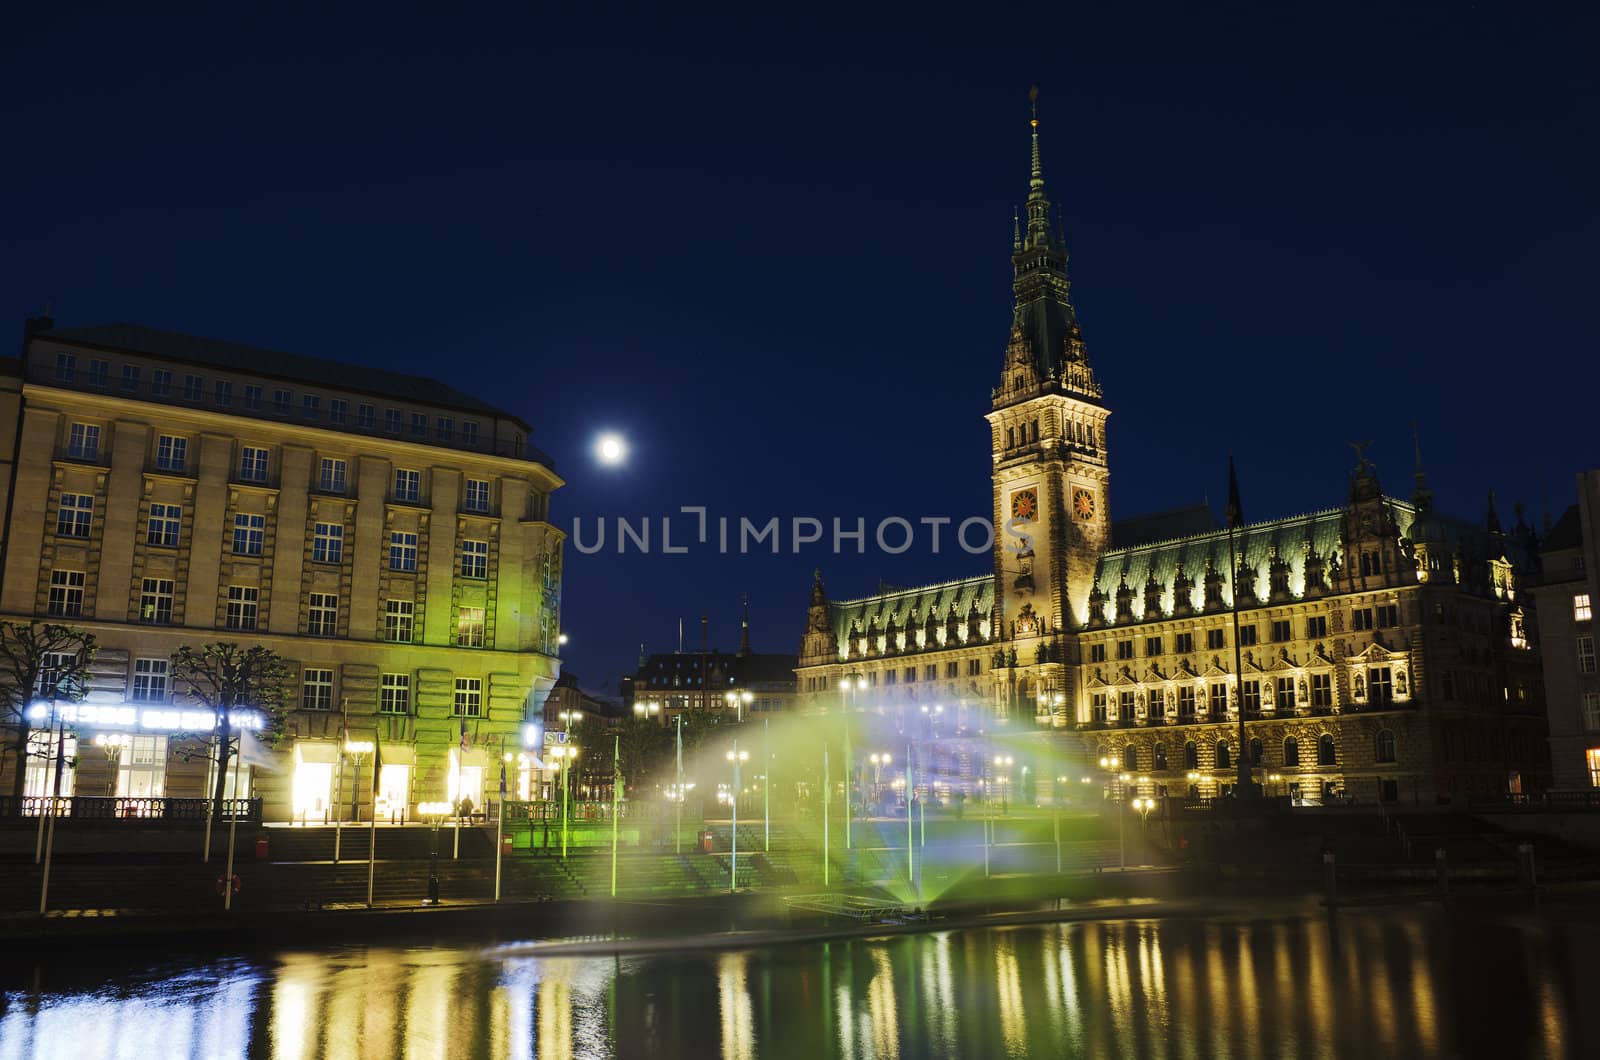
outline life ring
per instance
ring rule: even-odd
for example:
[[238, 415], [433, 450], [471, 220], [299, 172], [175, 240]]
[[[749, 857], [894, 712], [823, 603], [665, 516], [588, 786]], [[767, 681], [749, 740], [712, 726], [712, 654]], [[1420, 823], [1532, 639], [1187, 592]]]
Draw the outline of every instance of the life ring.
[[[231, 881], [233, 894], [239, 894], [242, 888], [242, 882], [241, 878], [238, 874], [234, 874]], [[225, 876], [219, 875], [215, 882], [215, 890], [218, 895], [223, 895], [225, 892]]]

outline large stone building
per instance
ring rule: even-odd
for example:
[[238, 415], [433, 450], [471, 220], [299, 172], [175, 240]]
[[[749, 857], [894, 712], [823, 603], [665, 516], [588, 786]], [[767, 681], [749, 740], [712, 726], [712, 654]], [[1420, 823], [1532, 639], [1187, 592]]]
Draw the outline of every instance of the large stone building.
[[701, 651], [683, 651], [641, 654], [637, 671], [622, 678], [621, 687], [624, 711], [659, 720], [662, 725], [670, 725], [674, 717], [697, 710], [727, 722], [759, 720], [795, 709], [797, 657], [791, 654], [757, 652], [752, 649], [747, 606], [741, 621], [740, 645], [732, 654], [711, 648]]
[[1600, 788], [1600, 674], [1597, 670], [1594, 615], [1596, 601], [1600, 601], [1600, 468], [1577, 475], [1578, 503], [1570, 507], [1546, 534], [1542, 543], [1540, 583], [1531, 590], [1538, 602], [1538, 637], [1543, 661], [1554, 787], [1567, 790]]
[[[562, 484], [520, 419], [435, 381], [129, 325], [60, 328], [41, 318], [29, 322], [17, 374], [0, 391], [1, 434], [12, 460], [0, 587], [0, 618], [55, 620], [94, 632], [99, 642], [85, 702], [67, 710], [79, 753], [66, 785], [82, 794], [149, 798], [199, 796], [207, 790], [209, 763], [193, 753], [168, 663], [175, 648], [222, 640], [267, 646], [292, 662], [295, 686], [281, 771], [241, 777], [241, 792], [261, 795], [268, 819], [324, 820], [335, 804], [368, 812], [372, 799], [354, 784], [356, 758], [346, 758], [341, 796], [336, 791], [346, 718], [351, 741], [382, 741], [379, 813], [394, 818], [416, 804], [463, 793], [481, 805], [502, 743], [513, 749], [557, 676], [562, 533], [549, 522], [550, 493]], [[43, 757], [29, 759], [29, 791], [44, 792], [50, 767]]]
[[[1522, 583], [1532, 532], [1502, 533], [1493, 509], [1482, 526], [1435, 512], [1420, 469], [1409, 501], [1384, 495], [1373, 463], [1360, 453], [1340, 505], [1316, 512], [1223, 530], [1202, 507], [1114, 523], [1110, 511], [1109, 404], [1091, 365], [1069, 291], [1066, 247], [1050, 223], [1035, 119], [1027, 209], [1013, 236], [1014, 318], [987, 417], [993, 469], [994, 568], [973, 578], [831, 602], [819, 578], [814, 586], [797, 670], [802, 698], [811, 710], [859, 709], [870, 715], [939, 719], [920, 732], [1006, 741], [1005, 769], [1026, 798], [1061, 798], [1105, 761], [1147, 794], [1214, 796], [1232, 788], [1241, 750], [1253, 756], [1256, 783], [1310, 801], [1336, 797], [1417, 800], [1538, 788], [1548, 774], [1537, 660], [1528, 640]], [[951, 758], [966, 769], [991, 757], [976, 747]], [[1239, 711], [1244, 712], [1247, 747], [1240, 748]]]

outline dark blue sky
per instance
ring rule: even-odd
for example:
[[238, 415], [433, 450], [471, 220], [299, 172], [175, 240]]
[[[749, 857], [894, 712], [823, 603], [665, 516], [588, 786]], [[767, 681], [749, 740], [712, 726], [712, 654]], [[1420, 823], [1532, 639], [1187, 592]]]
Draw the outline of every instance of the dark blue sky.
[[[555, 498], [556, 519], [673, 514], [684, 503], [737, 517], [983, 515], [989, 509], [986, 410], [1008, 332], [1010, 211], [1026, 194], [1026, 90], [1038, 82], [1047, 189], [1064, 210], [1077, 307], [1111, 409], [1112, 513], [1129, 515], [1223, 494], [1227, 451], [1237, 452], [1247, 514], [1258, 519], [1341, 503], [1352, 438], [1367, 438], [1389, 492], [1408, 493], [1414, 417], [1440, 507], [1479, 518], [1491, 486], [1504, 502], [1568, 504], [1573, 471], [1600, 463], [1594, 314], [1600, 190], [1594, 17], [1571, 6], [1308, 7], [1304, 13], [1148, 3], [1040, 22], [1034, 4], [983, 25], [859, 23], [829, 33], [795, 20], [478, 18], [36, 18], [0, 31], [0, 108], [10, 147], [1, 175], [0, 317], [16, 328], [50, 299], [64, 325], [126, 320], [437, 376], [520, 412], [571, 484]], [[591, 689], [613, 688], [639, 646], [671, 647], [678, 618], [710, 610], [715, 644], [734, 645], [740, 592], [749, 592], [758, 648], [794, 650], [814, 565], [837, 596], [983, 571], [986, 562], [957, 552], [832, 557], [812, 548], [797, 555], [569, 556], [565, 606], [570, 665]], [[625, 431], [636, 455], [625, 471], [597, 471], [587, 452], [599, 427]]]

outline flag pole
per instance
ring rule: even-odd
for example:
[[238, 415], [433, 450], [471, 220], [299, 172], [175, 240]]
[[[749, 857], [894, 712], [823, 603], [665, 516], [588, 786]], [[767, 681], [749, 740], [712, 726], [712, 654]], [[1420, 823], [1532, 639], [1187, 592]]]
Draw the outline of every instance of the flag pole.
[[[206, 813], [203, 855], [203, 863], [209, 863], [209, 857], [213, 824], [212, 815], [213, 800], [208, 794], [206, 805]], [[216, 763], [218, 771], [222, 771], [222, 758], [220, 750], [216, 750], [218, 742], [214, 721], [214, 727], [211, 735], [208, 739], [208, 753]]]
[[675, 853], [681, 855], [681, 824], [682, 806], [684, 799], [682, 757], [682, 733], [681, 729], [682, 717], [681, 712], [675, 715], [676, 733], [676, 789], [675, 818]]
[[617, 891], [617, 872], [620, 796], [621, 779], [620, 766], [620, 734], [614, 734], [613, 789], [612, 822], [611, 897], [615, 899]]
[[373, 906], [374, 893], [377, 810], [377, 800], [379, 792], [379, 779], [381, 772], [381, 725], [375, 733], [374, 752], [374, 761], [372, 773], [372, 818], [369, 830], [369, 856], [367, 890], [367, 906], [370, 910]]
[[824, 746], [823, 806], [824, 860], [824, 887], [830, 886], [830, 853], [829, 826], [831, 794], [831, 785], [829, 769], [829, 756], [826, 746]]
[[[235, 849], [236, 830], [238, 814], [240, 764], [240, 755], [236, 754], [234, 760], [234, 805], [229, 815], [229, 830], [228, 849], [225, 872], [223, 877], [224, 903], [225, 912], [231, 910], [231, 900], [233, 892], [233, 872]], [[242, 752], [242, 732], [240, 736], [240, 749]]]
[[461, 785], [462, 766], [467, 744], [467, 726], [464, 716], [461, 723], [461, 734], [456, 757], [456, 797], [454, 809], [455, 821], [452, 859], [459, 859], [459, 845], [461, 829], [461, 807], [464, 794]]
[[499, 778], [499, 793], [496, 840], [494, 901], [499, 902], [501, 894], [504, 806], [507, 795], [507, 782], [505, 764], [504, 737], [502, 733], [501, 740], [500, 771]]
[[338, 751], [338, 766], [336, 774], [336, 785], [337, 789], [334, 799], [335, 842], [334, 846], [333, 861], [336, 866], [340, 862], [342, 831], [342, 803], [344, 766], [349, 739], [348, 730], [348, 698], [344, 696], [341, 700], [341, 739]]

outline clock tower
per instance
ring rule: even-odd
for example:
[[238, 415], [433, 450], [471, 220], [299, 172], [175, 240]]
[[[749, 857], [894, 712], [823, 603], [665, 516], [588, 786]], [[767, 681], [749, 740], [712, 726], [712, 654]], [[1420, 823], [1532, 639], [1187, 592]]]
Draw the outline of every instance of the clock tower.
[[1031, 119], [1032, 158], [1026, 217], [1013, 221], [1014, 312], [999, 385], [993, 391], [990, 413], [995, 537], [996, 611], [1008, 664], [1017, 667], [1009, 694], [1015, 707], [1064, 691], [1059, 665], [1068, 662], [1065, 633], [1082, 625], [1098, 555], [1109, 545], [1108, 480], [1105, 427], [1108, 413], [1089, 361], [1069, 292], [1068, 255], [1059, 229], [1052, 230], [1039, 153], [1037, 109]]

